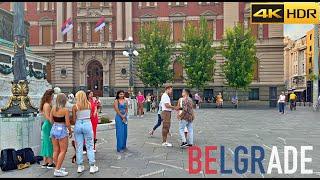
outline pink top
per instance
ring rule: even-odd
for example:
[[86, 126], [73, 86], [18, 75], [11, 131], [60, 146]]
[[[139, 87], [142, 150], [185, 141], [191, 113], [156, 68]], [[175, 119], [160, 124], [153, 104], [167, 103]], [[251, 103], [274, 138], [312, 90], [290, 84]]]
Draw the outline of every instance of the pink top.
[[136, 98], [138, 102], [139, 103], [143, 103], [145, 99], [143, 95], [138, 95]]

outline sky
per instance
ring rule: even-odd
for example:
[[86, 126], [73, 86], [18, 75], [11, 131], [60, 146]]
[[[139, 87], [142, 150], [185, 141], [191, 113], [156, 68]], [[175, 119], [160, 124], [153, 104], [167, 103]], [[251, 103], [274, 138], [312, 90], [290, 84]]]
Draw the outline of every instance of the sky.
[[290, 39], [295, 40], [300, 38], [307, 34], [305, 33], [313, 28], [313, 24], [285, 24], [284, 27], [284, 36], [289, 36]]

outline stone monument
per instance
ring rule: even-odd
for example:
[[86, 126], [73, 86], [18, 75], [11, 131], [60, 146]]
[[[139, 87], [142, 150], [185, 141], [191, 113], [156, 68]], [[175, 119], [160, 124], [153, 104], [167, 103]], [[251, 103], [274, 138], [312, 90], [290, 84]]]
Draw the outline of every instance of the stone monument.
[[26, 32], [25, 28], [24, 19], [24, 2], [15, 2], [14, 5], [14, 37], [14, 63], [13, 68], [14, 80], [12, 81], [12, 85], [11, 92], [12, 90], [12, 95], [6, 105], [1, 110], [1, 114], [9, 114], [13, 116], [22, 116], [27, 115], [31, 113], [36, 113], [39, 111], [33, 107], [30, 101], [30, 97], [28, 96], [29, 90], [27, 78], [26, 63], [26, 57], [25, 53], [26, 43], [25, 39], [26, 37], [25, 32]]
[[29, 92], [29, 88], [27, 78], [26, 63], [26, 56], [25, 52], [26, 46], [26, 33], [24, 22], [24, 2], [14, 2], [14, 19], [13, 23], [14, 31], [14, 50], [13, 79], [11, 89], [12, 94], [9, 99], [5, 107], [1, 108], [0, 127], [0, 149], [11, 148], [19, 149], [29, 147], [33, 149], [35, 155], [38, 155], [41, 139], [41, 117], [35, 117], [38, 111], [35, 107], [32, 106], [30, 97], [28, 96]]

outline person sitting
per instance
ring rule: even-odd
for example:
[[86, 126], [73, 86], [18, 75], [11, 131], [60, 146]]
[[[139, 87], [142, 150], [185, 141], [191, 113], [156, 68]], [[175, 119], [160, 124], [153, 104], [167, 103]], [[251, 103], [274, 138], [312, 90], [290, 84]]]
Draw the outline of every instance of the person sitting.
[[221, 94], [220, 91], [216, 98], [216, 103], [218, 109], [219, 107], [222, 108], [223, 104], [223, 99]]
[[234, 106], [234, 108], [238, 108], [238, 97], [236, 95], [232, 97], [232, 103]]

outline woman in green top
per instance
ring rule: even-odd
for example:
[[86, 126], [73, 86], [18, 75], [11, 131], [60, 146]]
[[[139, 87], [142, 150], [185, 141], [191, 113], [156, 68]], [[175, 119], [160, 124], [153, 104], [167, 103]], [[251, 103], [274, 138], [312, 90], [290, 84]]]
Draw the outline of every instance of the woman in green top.
[[52, 126], [50, 119], [51, 105], [53, 97], [54, 92], [51, 88], [44, 93], [44, 94], [41, 100], [40, 107], [40, 111], [44, 117], [44, 121], [41, 130], [41, 149], [40, 154], [44, 159], [44, 163], [42, 164], [42, 168], [46, 168], [51, 169], [55, 167], [55, 166], [52, 159], [53, 155], [53, 148], [52, 141], [50, 137], [50, 133]]

